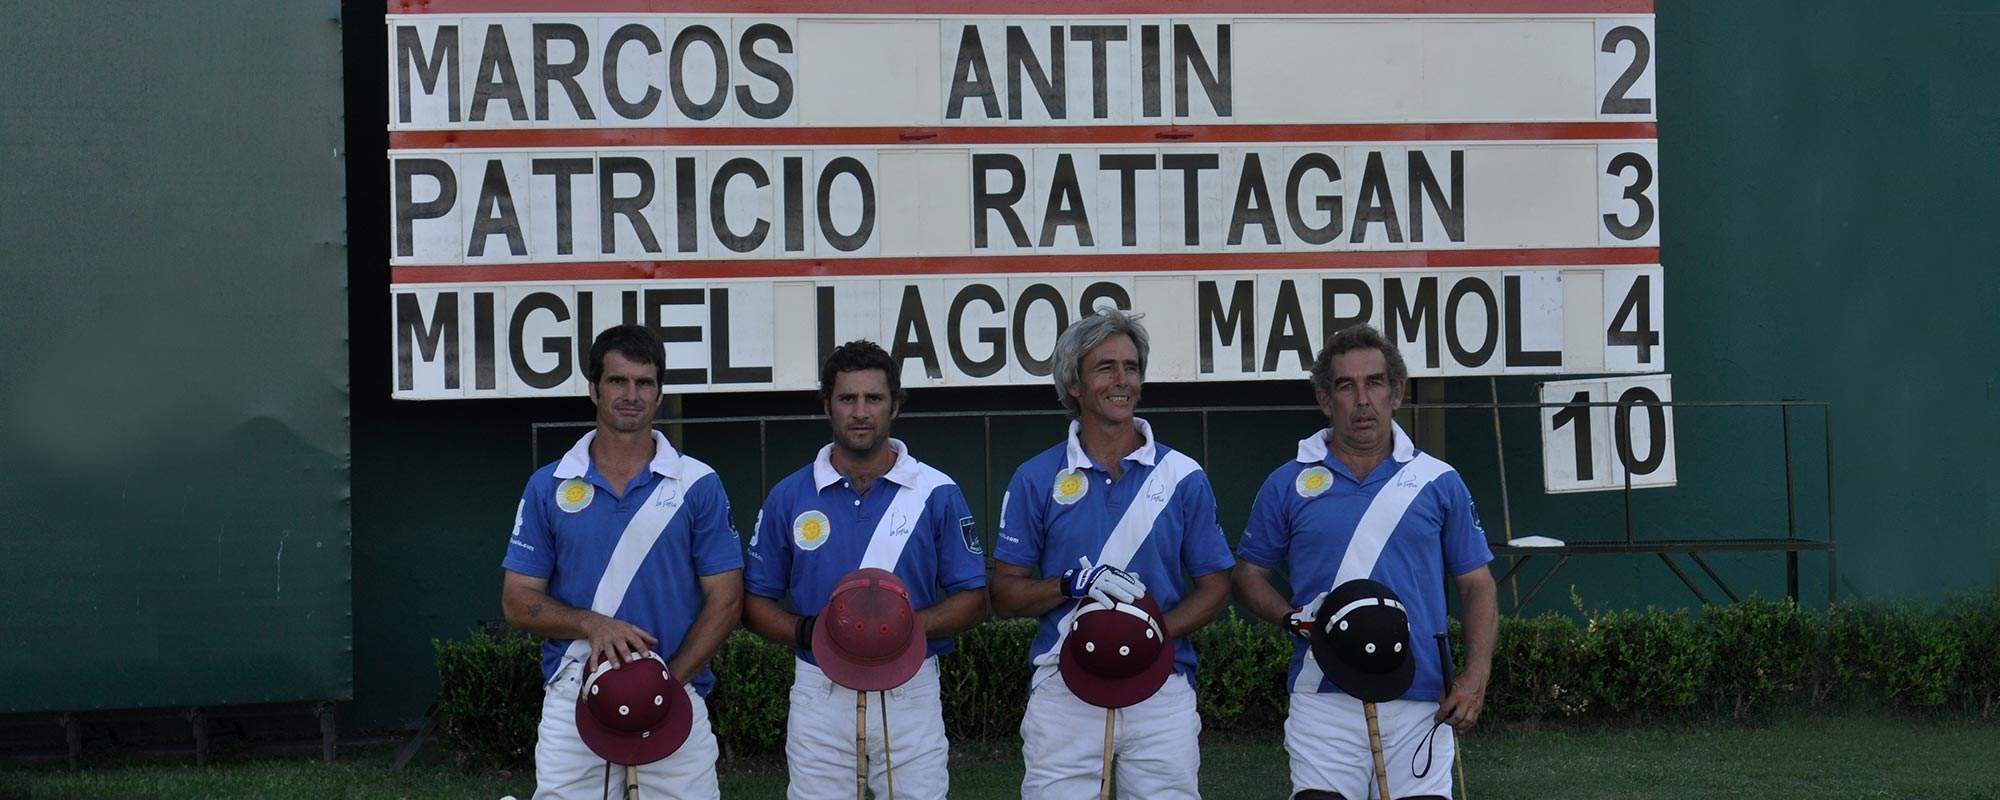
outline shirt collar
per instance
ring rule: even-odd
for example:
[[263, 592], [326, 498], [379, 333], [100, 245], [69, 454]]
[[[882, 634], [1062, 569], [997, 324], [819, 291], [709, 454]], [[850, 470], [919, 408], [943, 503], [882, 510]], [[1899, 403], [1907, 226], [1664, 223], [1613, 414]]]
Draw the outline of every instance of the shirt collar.
[[[589, 448], [598, 431], [592, 430], [584, 435], [560, 460], [554, 473], [554, 477], [564, 479], [585, 477], [592, 465]], [[667, 477], [678, 476], [680, 455], [661, 432], [654, 428], [651, 432], [655, 446], [655, 455], [649, 465], [651, 472]]]
[[[1331, 428], [1324, 428], [1299, 441], [1296, 458], [1297, 461], [1310, 464], [1328, 461], [1330, 456], [1327, 440]], [[1401, 463], [1411, 461], [1417, 453], [1413, 442], [1399, 425], [1392, 421], [1393, 447], [1391, 456], [1394, 461]]]
[[[1142, 435], [1144, 440], [1140, 447], [1120, 460], [1133, 460], [1147, 467], [1155, 466], [1156, 456], [1156, 443], [1149, 423], [1142, 418], [1134, 417], [1133, 424]], [[1067, 439], [1067, 469], [1083, 469], [1096, 466], [1082, 447], [1079, 440], [1080, 422], [1072, 419], [1069, 424]]]
[[[913, 486], [920, 472], [920, 463], [910, 454], [906, 445], [900, 439], [890, 438], [889, 445], [898, 457], [883, 477], [903, 487]], [[820, 449], [813, 464], [813, 473], [816, 490], [822, 491], [844, 478], [830, 463], [833, 444], [829, 443]]]

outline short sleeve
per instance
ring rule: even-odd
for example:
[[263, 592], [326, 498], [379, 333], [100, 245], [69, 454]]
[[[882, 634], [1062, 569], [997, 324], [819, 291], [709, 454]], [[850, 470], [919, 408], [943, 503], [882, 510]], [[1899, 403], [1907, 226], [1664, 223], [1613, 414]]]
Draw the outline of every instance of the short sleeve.
[[1292, 531], [1287, 508], [1290, 481], [1285, 478], [1286, 469], [1282, 467], [1267, 478], [1254, 500], [1244, 533], [1237, 550], [1238, 557], [1247, 562], [1269, 569], [1277, 569], [1288, 552]]
[[1444, 522], [1441, 540], [1445, 564], [1451, 576], [1463, 575], [1485, 565], [1493, 559], [1486, 536], [1478, 519], [1476, 506], [1467, 487], [1455, 472], [1450, 472], [1437, 482], [1444, 493]]
[[749, 559], [746, 570], [746, 589], [753, 594], [774, 599], [783, 598], [786, 594], [791, 563], [790, 537], [784, 529], [789, 515], [782, 499], [784, 484], [781, 483], [766, 499], [757, 516], [749, 546]]
[[974, 518], [960, 489], [956, 485], [946, 484], [936, 488], [929, 501], [932, 528], [935, 534], [934, 550], [938, 555], [938, 583], [948, 592], [957, 592], [986, 586], [984, 546]]
[[1001, 562], [1032, 569], [1039, 565], [1046, 535], [1042, 522], [1046, 503], [1045, 493], [1035, 491], [1025, 465], [1016, 471], [1003, 498], [999, 528], [994, 546], [994, 557]]
[[726, 493], [718, 476], [711, 474], [697, 480], [694, 490], [696, 501], [686, 510], [693, 513], [689, 526], [691, 537], [690, 551], [697, 576], [708, 576], [732, 570], [742, 569], [744, 565], [739, 537], [730, 518], [730, 508]]
[[548, 522], [547, 501], [552, 495], [552, 491], [536, 491], [537, 481], [531, 479], [518, 503], [513, 528], [502, 564], [503, 569], [532, 577], [545, 579], [553, 576], [555, 564], [553, 540]]
[[1215, 499], [1210, 485], [1204, 472], [1197, 472], [1185, 479], [1181, 490], [1184, 504], [1182, 508], [1184, 529], [1181, 552], [1181, 559], [1189, 575], [1197, 577], [1226, 570], [1234, 566], [1235, 560], [1229, 550], [1226, 539], [1219, 524]]

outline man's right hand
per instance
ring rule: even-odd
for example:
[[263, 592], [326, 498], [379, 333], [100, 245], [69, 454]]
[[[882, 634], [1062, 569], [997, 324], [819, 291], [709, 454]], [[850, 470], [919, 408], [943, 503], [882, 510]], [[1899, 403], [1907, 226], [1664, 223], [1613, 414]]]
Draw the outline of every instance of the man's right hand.
[[1106, 565], [1093, 566], [1087, 557], [1079, 557], [1079, 567], [1065, 571], [1061, 579], [1062, 589], [1066, 597], [1079, 600], [1088, 597], [1107, 605], [1112, 602], [1131, 603], [1146, 593], [1146, 588], [1137, 575], [1119, 568]]
[[588, 640], [591, 645], [591, 657], [586, 667], [587, 671], [595, 668], [598, 663], [608, 660], [620, 665], [640, 657], [658, 643], [656, 638], [629, 622], [593, 613], [585, 624]]
[[1304, 606], [1293, 610], [1286, 620], [1286, 628], [1294, 637], [1309, 641], [1322, 604], [1328, 593], [1321, 593]]

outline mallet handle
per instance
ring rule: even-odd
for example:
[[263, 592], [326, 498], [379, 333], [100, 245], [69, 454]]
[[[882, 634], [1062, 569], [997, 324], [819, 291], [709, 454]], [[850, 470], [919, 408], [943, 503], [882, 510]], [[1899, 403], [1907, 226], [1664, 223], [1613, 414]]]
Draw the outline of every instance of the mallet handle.
[[1109, 800], [1112, 781], [1113, 758], [1113, 735], [1115, 715], [1115, 710], [1107, 708], [1106, 713], [1102, 770], [1098, 800]]
[[1378, 798], [1385, 800], [1390, 798], [1386, 776], [1387, 773], [1377, 714], [1376, 704], [1372, 702], [1364, 702], [1364, 711], [1369, 738], [1370, 747], [1378, 789]]
[[856, 740], [857, 744], [856, 765], [856, 800], [865, 800], [867, 771], [866, 732], [866, 693], [857, 691], [856, 718]]
[[639, 800], [639, 785], [637, 767], [630, 765], [624, 765], [623, 770], [625, 787], [622, 797], [626, 800]]

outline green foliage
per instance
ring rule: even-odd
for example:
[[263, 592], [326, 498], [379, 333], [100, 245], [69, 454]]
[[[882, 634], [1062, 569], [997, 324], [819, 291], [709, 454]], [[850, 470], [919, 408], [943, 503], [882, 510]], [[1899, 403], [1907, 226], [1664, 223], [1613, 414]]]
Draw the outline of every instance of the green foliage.
[[1199, 658], [1197, 705], [1205, 729], [1221, 731], [1265, 731], [1277, 729], [1283, 722], [1288, 700], [1288, 689], [1285, 682], [1293, 649], [1292, 637], [1279, 626], [1229, 613], [1194, 634], [1191, 640]]
[[1025, 710], [1032, 671], [1025, 657], [1038, 626], [1035, 620], [1017, 619], [989, 622], [957, 636], [953, 651], [940, 657], [940, 690], [947, 735], [952, 740], [997, 740], [1016, 736]]
[[1737, 719], [1770, 710], [1774, 701], [1789, 697], [1807, 687], [1824, 633], [1823, 618], [1805, 613], [1792, 600], [1774, 601], [1753, 598], [1733, 605], [1705, 607], [1701, 621], [1702, 635], [1712, 643], [1715, 656], [1709, 681], [1717, 707]]
[[1685, 611], [1666, 612], [1650, 607], [1644, 611], [1620, 610], [1590, 613], [1581, 644], [1589, 703], [1613, 715], [1648, 716], [1685, 710], [1703, 697], [1716, 652], [1714, 642], [1704, 637]]
[[1829, 643], [1833, 677], [1848, 690], [1846, 694], [1884, 701], [1899, 706], [1918, 709], [1937, 708], [1955, 698], [1960, 668], [1965, 663], [1966, 645], [1953, 637], [1953, 628], [1942, 616], [1905, 606], [1843, 605], [1835, 608], [1829, 619]]
[[1963, 660], [1958, 680], [1964, 709], [1987, 719], [2000, 712], [2000, 593], [1989, 593], [1985, 595], [1954, 598], [1947, 606], [1947, 624], [1950, 630], [1950, 637], [1963, 645]]
[[[1589, 707], [1582, 632], [1568, 617], [1550, 612], [1531, 618], [1503, 617], [1500, 622], [1484, 714], [1494, 718], [1509, 721], [1570, 718], [1583, 714]], [[1461, 646], [1458, 650], [1461, 668], [1465, 649]]]
[[531, 763], [542, 701], [542, 676], [539, 658], [541, 638], [509, 630], [493, 633], [475, 629], [467, 639], [452, 641], [433, 639], [439, 676], [438, 708], [442, 722], [441, 734], [463, 761], [483, 765], [504, 766]]
[[708, 697], [711, 724], [723, 756], [732, 757], [781, 753], [786, 736], [790, 689], [793, 682], [795, 657], [789, 649], [770, 642], [740, 628], [731, 634], [709, 665], [718, 678]]

